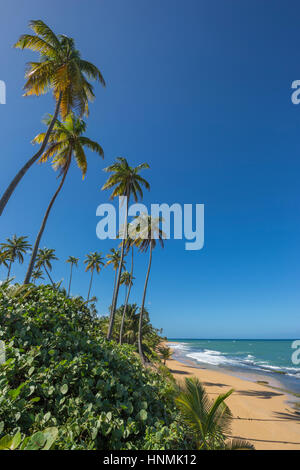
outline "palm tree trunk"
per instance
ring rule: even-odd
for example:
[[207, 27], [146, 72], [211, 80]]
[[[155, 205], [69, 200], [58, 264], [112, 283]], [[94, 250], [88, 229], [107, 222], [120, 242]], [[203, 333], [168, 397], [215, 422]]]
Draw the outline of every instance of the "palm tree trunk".
[[118, 271], [117, 283], [116, 285], [112, 308], [111, 312], [110, 317], [109, 327], [107, 335], [107, 340], [111, 339], [114, 323], [116, 307], [117, 303], [119, 289], [120, 285], [120, 281], [123, 263], [124, 257], [124, 250], [126, 238], [125, 236], [127, 227], [128, 211], [129, 197], [127, 196], [126, 206], [125, 225], [124, 237], [122, 241], [121, 254], [121, 256]]
[[68, 292], [67, 296], [69, 297], [71, 287], [72, 275], [73, 263], [71, 263], [70, 279], [69, 284]]
[[9, 264], [8, 272], [7, 277], [7, 281], [9, 279], [12, 265], [12, 259]]
[[117, 269], [115, 269], [114, 283], [114, 287], [113, 292], [112, 302], [111, 306], [113, 306], [115, 294], [116, 282], [117, 273]]
[[87, 301], [89, 301], [90, 294], [92, 285], [93, 277], [94, 269], [92, 269], [91, 272], [91, 277], [90, 281], [88, 294]]
[[29, 169], [40, 157], [44, 151], [48, 142], [51, 133], [58, 115], [60, 107], [61, 102], [62, 94], [60, 93], [56, 106], [55, 112], [53, 116], [52, 120], [49, 126], [42, 144], [38, 152], [29, 160], [26, 163], [17, 174], [8, 187], [0, 200], [0, 217], [2, 214], [4, 209], [10, 198], [20, 181]]
[[142, 303], [139, 320], [138, 341], [138, 348], [140, 357], [143, 364], [145, 364], [145, 359], [142, 348], [142, 327], [144, 308], [146, 296], [146, 293], [148, 282], [150, 271], [152, 260], [152, 240], [150, 243], [150, 252], [148, 268], [145, 282], [143, 296]]
[[24, 284], [29, 284], [30, 280], [34, 266], [40, 242], [52, 207], [63, 185], [70, 166], [71, 158], [72, 154], [72, 150], [71, 148], [69, 155], [65, 170], [61, 181], [59, 186], [51, 200], [46, 212], [41, 226], [37, 237], [35, 243], [32, 253], [31, 259], [28, 268], [24, 282]]
[[129, 297], [132, 285], [133, 266], [133, 245], [132, 247], [132, 258], [131, 267], [130, 278], [131, 282], [130, 282], [125, 301], [125, 303], [122, 318], [120, 330], [120, 333], [119, 344], [122, 345], [123, 337], [124, 324], [125, 320], [127, 307], [129, 299]]
[[44, 268], [46, 273], [49, 278], [49, 279], [53, 286], [54, 286], [54, 282], [51, 277], [50, 274], [47, 269], [45, 265], [43, 265]]

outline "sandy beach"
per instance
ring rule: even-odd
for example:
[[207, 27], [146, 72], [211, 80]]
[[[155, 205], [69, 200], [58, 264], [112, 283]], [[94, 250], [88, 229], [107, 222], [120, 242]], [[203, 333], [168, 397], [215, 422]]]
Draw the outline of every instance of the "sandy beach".
[[186, 365], [173, 359], [169, 359], [166, 364], [178, 382], [181, 381], [186, 377], [197, 376], [205, 386], [208, 393], [212, 398], [217, 395], [225, 392], [231, 388], [234, 388], [235, 392], [228, 398], [227, 402], [234, 416], [231, 435], [232, 437], [245, 439], [251, 442], [257, 450], [300, 450], [300, 413], [287, 404], [289, 397], [281, 392], [270, 388], [270, 387], [229, 375], [221, 372], [210, 370], [204, 367], [198, 368], [191, 365]]

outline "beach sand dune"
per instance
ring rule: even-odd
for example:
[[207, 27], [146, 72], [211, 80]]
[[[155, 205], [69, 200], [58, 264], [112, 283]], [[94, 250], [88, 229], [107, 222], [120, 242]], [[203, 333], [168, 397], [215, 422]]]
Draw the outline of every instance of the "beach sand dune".
[[236, 391], [228, 398], [227, 402], [234, 416], [231, 435], [232, 437], [245, 439], [249, 441], [254, 445], [256, 449], [289, 450], [300, 450], [300, 413], [287, 404], [288, 396], [281, 392], [260, 384], [241, 379], [221, 372], [217, 372], [204, 368], [193, 367], [179, 362], [173, 359], [169, 359], [166, 364], [177, 381], [182, 381], [186, 377], [197, 376], [204, 385], [208, 393], [212, 398], [217, 395], [228, 391], [231, 387]]

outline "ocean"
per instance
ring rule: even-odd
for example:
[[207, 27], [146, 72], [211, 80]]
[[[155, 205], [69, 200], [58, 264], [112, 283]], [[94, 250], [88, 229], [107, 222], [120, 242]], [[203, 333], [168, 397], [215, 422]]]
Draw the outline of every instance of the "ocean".
[[[292, 348], [293, 340], [241, 340], [237, 339], [227, 340], [191, 339], [175, 339], [168, 339], [177, 343], [169, 346], [173, 349], [173, 358], [182, 362], [193, 362], [195, 366], [221, 370], [252, 380], [267, 380], [271, 384], [281, 385], [281, 387], [294, 393], [300, 393], [300, 365], [293, 364], [292, 359], [292, 355], [296, 350]], [[300, 354], [298, 356], [300, 360]]]

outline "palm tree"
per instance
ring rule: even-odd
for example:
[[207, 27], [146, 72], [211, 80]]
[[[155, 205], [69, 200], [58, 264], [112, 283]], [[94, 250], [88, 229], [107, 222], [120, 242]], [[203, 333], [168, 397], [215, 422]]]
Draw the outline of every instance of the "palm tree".
[[[149, 190], [151, 185], [143, 178], [139, 174], [141, 170], [150, 168], [148, 164], [144, 163], [134, 168], [134, 167], [129, 166], [127, 160], [122, 157], [118, 157], [115, 163], [104, 169], [104, 171], [112, 174], [102, 188], [102, 190], [114, 188], [110, 198], [113, 199], [118, 196], [126, 197], [126, 207], [124, 227], [127, 227], [129, 201], [131, 196], [132, 195], [136, 203], [139, 197], [143, 198], [143, 194], [141, 186], [143, 186]], [[107, 339], [110, 340], [112, 334], [119, 289], [124, 256], [124, 251], [126, 236], [126, 234], [124, 234], [121, 247], [121, 256], [119, 264], [115, 293], [111, 310], [109, 327], [107, 335]]]
[[[137, 347], [138, 343], [139, 317], [140, 318], [139, 308], [138, 308], [137, 304], [128, 304], [126, 311], [126, 317], [124, 323], [124, 329], [122, 341], [123, 343], [127, 343], [133, 345]], [[150, 344], [152, 338], [156, 331], [151, 324], [149, 318], [149, 313], [146, 308], [144, 308], [143, 325], [143, 336], [148, 339]], [[123, 315], [124, 309], [122, 305], [117, 311], [119, 311], [120, 315]]]
[[69, 258], [65, 261], [70, 264], [70, 277], [68, 291], [68, 298], [70, 294], [70, 293], [72, 278], [73, 265], [78, 266], [78, 263], [79, 259], [75, 257], [71, 256], [69, 256]]
[[[119, 265], [121, 257], [121, 253], [119, 249], [115, 250], [117, 249], [112, 248], [111, 250], [110, 248], [110, 253], [105, 257], [109, 260], [106, 263], [107, 266], [111, 264], [115, 272], [114, 281], [114, 286], [113, 293], [112, 304], [113, 306], [113, 302], [115, 293], [116, 282], [117, 272]], [[122, 270], [125, 266], [125, 262], [123, 261]]]
[[59, 260], [58, 259], [55, 254], [55, 249], [44, 248], [39, 250], [36, 258], [36, 262], [35, 267], [38, 271], [41, 267], [43, 267], [49, 279], [54, 287], [54, 283], [50, 275], [49, 271], [52, 271], [52, 261], [57, 260]]
[[1, 256], [2, 260], [7, 264], [8, 262], [8, 270], [7, 279], [9, 279], [11, 271], [12, 264], [17, 260], [21, 265], [24, 261], [24, 254], [26, 254], [27, 250], [31, 248], [31, 245], [27, 241], [28, 237], [24, 236], [18, 237], [15, 234], [11, 239], [7, 238], [5, 243], [1, 243], [0, 248], [2, 253]]
[[[134, 278], [133, 275], [133, 250], [134, 248], [132, 244], [131, 249], [132, 256], [131, 265], [131, 272], [125, 271], [121, 274], [120, 284], [124, 284], [126, 287], [125, 302], [122, 317], [120, 329], [120, 333], [119, 342], [120, 346], [122, 344], [124, 325], [125, 318], [126, 316], [126, 312], [130, 294], [131, 289], [133, 282], [132, 282]], [[130, 247], [130, 243], [128, 238], [128, 250]]]
[[142, 302], [140, 313], [139, 330], [138, 343], [139, 353], [142, 361], [145, 365], [145, 358], [143, 353], [142, 342], [142, 331], [144, 308], [149, 277], [152, 261], [152, 254], [153, 250], [156, 246], [156, 240], [158, 240], [161, 246], [164, 246], [163, 238], [165, 238], [165, 235], [160, 228], [161, 218], [153, 218], [146, 214], [142, 214], [138, 217], [139, 221], [138, 236], [134, 242], [138, 247], [140, 252], [146, 252], [150, 247], [149, 254], [149, 259], [148, 268], [145, 281]]
[[44, 279], [43, 274], [43, 272], [39, 269], [35, 269], [32, 274], [32, 279], [35, 281], [39, 279]]
[[[47, 209], [34, 245], [31, 258], [24, 282], [24, 284], [28, 284], [30, 280], [40, 242], [52, 207], [63, 185], [69, 169], [73, 155], [84, 179], [87, 169], [87, 160], [84, 147], [96, 152], [102, 157], [104, 157], [103, 148], [97, 143], [82, 135], [86, 129], [86, 125], [84, 121], [78, 118], [73, 114], [69, 114], [63, 124], [57, 119], [49, 138], [49, 145], [41, 157], [42, 161], [46, 161], [50, 158], [53, 158], [53, 166], [55, 170], [60, 169], [61, 181]], [[44, 132], [35, 137], [34, 142], [41, 142], [44, 138]]]
[[125, 321], [125, 330], [123, 336], [127, 343], [134, 345], [138, 344], [137, 343], [138, 330], [139, 318], [138, 308], [137, 304], [129, 304], [127, 307], [127, 313]]
[[89, 301], [90, 294], [92, 285], [94, 271], [95, 269], [97, 273], [100, 273], [102, 267], [105, 265], [104, 260], [101, 253], [93, 252], [86, 255], [86, 259], [84, 261], [85, 265], [86, 263], [86, 267], [85, 271], [91, 271], [91, 276], [88, 293], [87, 301]]
[[229, 432], [231, 422], [233, 418], [228, 406], [225, 404], [225, 400], [234, 392], [233, 388], [224, 394], [219, 395], [215, 400], [210, 400], [203, 386], [197, 378], [186, 378], [184, 386], [179, 387], [179, 393], [175, 401], [180, 411], [185, 422], [191, 430], [196, 440], [197, 450], [204, 449], [208, 450], [217, 449], [253, 449], [252, 445], [246, 441], [234, 440], [229, 443], [225, 443], [225, 435]]
[[166, 365], [166, 360], [169, 360], [171, 357], [172, 353], [170, 349], [171, 348], [165, 347], [160, 347], [158, 350], [158, 351], [161, 355], [164, 362], [164, 365]]
[[48, 124], [48, 129], [41, 141], [41, 145], [37, 153], [27, 161], [11, 182], [0, 200], [0, 216], [19, 182], [29, 169], [41, 156], [44, 152], [56, 120], [60, 112], [63, 120], [72, 110], [76, 110], [81, 118], [84, 114], [88, 115], [88, 101], [94, 99], [93, 87], [88, 79], [98, 80], [105, 87], [105, 82], [101, 73], [95, 65], [81, 58], [79, 51], [75, 47], [74, 40], [64, 35], [57, 35], [42, 20], [35, 20], [28, 23], [34, 34], [25, 34], [21, 36], [15, 45], [16, 48], [29, 49], [40, 54], [40, 59], [36, 62], [29, 62], [25, 75], [26, 81], [24, 87], [26, 96], [34, 95], [39, 96], [52, 90], [56, 104], [54, 115]]

